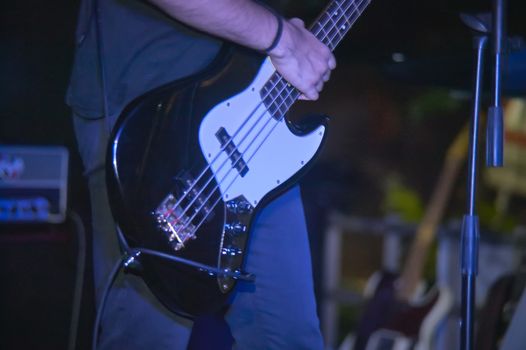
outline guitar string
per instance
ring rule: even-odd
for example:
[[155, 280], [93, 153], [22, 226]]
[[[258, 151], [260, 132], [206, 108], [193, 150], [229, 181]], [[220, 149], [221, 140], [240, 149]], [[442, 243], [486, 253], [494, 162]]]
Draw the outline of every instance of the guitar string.
[[[215, 163], [221, 154], [237, 135], [262, 105], [264, 101], [279, 84], [284, 82], [284, 79], [278, 75], [278, 79], [270, 89], [267, 95], [263, 97], [261, 102], [257, 104], [254, 109], [239, 127], [227, 143], [221, 147], [219, 151], [201, 173], [193, 182], [182, 197], [176, 202], [164, 217], [166, 217], [172, 214], [186, 197], [187, 193], [190, 193], [199, 182], [199, 180], [203, 177], [207, 170], [211, 168], [213, 163]], [[333, 28], [327, 31], [330, 35], [330, 31], [334, 29], [334, 25], [335, 23], [331, 15], [327, 15], [329, 11], [336, 11], [342, 8], [338, 2], [334, 2], [328, 5], [327, 10], [322, 13], [314, 25], [320, 24], [320, 30], [313, 35], [318, 35], [322, 30], [326, 34], [323, 27], [325, 25], [330, 21], [332, 22]], [[213, 175], [203, 186], [201, 189], [187, 205], [182, 211], [181, 216], [185, 215], [195, 201], [202, 193], [214, 178]], [[267, 111], [265, 109], [258, 119], [248, 131], [238, 145], [241, 146], [242, 142], [247, 138], [254, 128], [261, 120]], [[234, 149], [231, 154], [228, 155], [218, 167], [218, 171], [221, 170], [236, 150]], [[283, 88], [270, 103], [271, 106], [287, 87], [287, 84]], [[345, 17], [345, 13], [350, 7], [349, 5], [337, 20], [338, 21], [342, 18], [349, 19]], [[325, 23], [321, 25], [321, 18], [326, 15]], [[337, 9], [331, 9], [332, 4], [333, 5], [337, 6]], [[178, 222], [181, 218], [181, 217], [175, 218]], [[352, 17], [356, 12], [355, 10], [351, 15]], [[279, 110], [283, 104], [280, 104], [278, 108]], [[292, 102], [294, 102], [297, 97], [295, 97]], [[322, 40], [327, 38], [327, 34], [323, 39]], [[335, 37], [338, 33], [338, 30], [335, 34]], [[290, 97], [290, 94], [284, 98]], [[350, 4], [353, 5], [354, 1]]]
[[[349, 30], [351, 26], [355, 21], [358, 17], [362, 9], [357, 9], [355, 4], [353, 4], [355, 9], [351, 14], [348, 19], [345, 12], [350, 8], [350, 6], [345, 9], [342, 16], [339, 17], [335, 22], [332, 17], [329, 16], [329, 20], [331, 20], [336, 25], [328, 31], [329, 35], [331, 34], [331, 30], [335, 27], [340, 25], [339, 21], [343, 18], [347, 21], [351, 21], [342, 23], [350, 25], [346, 28], [342, 28], [345, 32]], [[190, 219], [186, 221], [182, 228], [184, 230], [191, 224], [194, 219], [206, 206], [210, 198], [225, 180], [233, 168], [230, 168], [215, 188], [213, 188], [201, 206], [196, 210], [194, 214]], [[248, 160], [252, 159], [255, 154], [259, 149], [280, 121], [277, 121], [274, 126], [257, 148], [253, 154]], [[250, 146], [263, 131], [264, 127], [274, 118], [270, 118], [265, 125], [256, 136], [251, 143], [247, 148], [242, 154], [243, 155], [248, 151]], [[203, 218], [198, 224], [193, 231], [192, 234], [199, 228], [209, 215], [211, 210], [203, 217]], [[234, 177], [234, 178], [227, 187], [225, 191], [229, 189], [234, 182], [238, 178], [239, 174], [238, 172]], [[337, 39], [340, 40], [344, 36], [338, 31], [336, 31], [331, 39], [331, 40], [338, 36], [341, 36]], [[222, 197], [220, 195], [217, 201], [212, 205], [210, 209], [214, 208], [218, 204]], [[292, 90], [287, 97], [290, 97], [291, 94], [297, 92], [297, 90]], [[359, 5], [363, 5], [368, 0], [363, 0]], [[265, 111], [258, 121], [259, 121], [266, 112]], [[358, 12], [358, 16], [352, 17]], [[240, 158], [235, 162], [237, 163], [242, 158]], [[328, 13], [326, 12], [320, 16], [320, 17]], [[201, 192], [208, 186], [206, 186], [201, 190]], [[327, 35], [322, 39], [322, 40], [326, 39]], [[185, 213], [187, 210], [189, 208], [185, 208]], [[181, 220], [180, 216], [177, 220]], [[247, 165], [245, 163], [244, 169]], [[337, 4], [340, 9], [342, 8]], [[315, 34], [316, 36], [319, 32]], [[249, 132], [253, 131], [251, 129]], [[319, 22], [315, 23], [318, 24]]]
[[[343, 35], [338, 29], [334, 34], [331, 41], [336, 37], [337, 41], [333, 41], [335, 47], [338, 41], [342, 39], [345, 33], [347, 32], [358, 17], [362, 9], [358, 8], [354, 2], [351, 2], [349, 6], [345, 9], [343, 9], [342, 14], [335, 20], [334, 19], [338, 9], [342, 10], [341, 6], [338, 2], [334, 2], [329, 5], [326, 11], [319, 16], [321, 18], [326, 15], [325, 24], [318, 21], [314, 24], [321, 26], [320, 30], [313, 35], [318, 35], [322, 30], [326, 36], [321, 39], [322, 41], [332, 34], [331, 31], [339, 27], [344, 31]], [[182, 230], [185, 230], [194, 219], [206, 206], [210, 198], [224, 181], [232, 170], [231, 167], [215, 188], [213, 188], [203, 203], [195, 212], [191, 218], [183, 221], [185, 223]], [[211, 177], [194, 198], [183, 211], [182, 216], [184, 216], [188, 210], [202, 192], [203, 192], [214, 177]], [[253, 154], [249, 159], [250, 161], [274, 129], [283, 118], [283, 116], [281, 116], [274, 126], [256, 149]], [[270, 121], [275, 118], [269, 118], [269, 119], [256, 135], [244, 152], [241, 154], [243, 155], [247, 152], [252, 144], [263, 131]], [[266, 109], [245, 136], [243, 137], [242, 142], [251, 133], [256, 125], [261, 121], [262, 117], [266, 114], [267, 110]], [[293, 103], [299, 95], [296, 89], [289, 91], [283, 102], [293, 94], [298, 94], [292, 98]], [[206, 219], [210, 213], [209, 211], [195, 228], [192, 233], [196, 231]], [[242, 125], [225, 146], [229, 144], [234, 138], [251, 116], [242, 124]], [[332, 22], [332, 27], [326, 31], [324, 30], [323, 25], [327, 25], [329, 21]], [[280, 94], [289, 86], [287, 82], [275, 98], [280, 97]], [[173, 206], [171, 211], [175, 210], [180, 203], [184, 198], [184, 196]], [[226, 190], [230, 188], [239, 175], [239, 172], [227, 187]], [[272, 88], [283, 82], [283, 78], [279, 76], [278, 80]], [[352, 6], [354, 6], [354, 10], [347, 16], [346, 11]], [[222, 169], [223, 165], [230, 159], [228, 157], [220, 166], [218, 170]], [[218, 204], [221, 197], [212, 205], [212, 209]], [[251, 115], [260, 108], [261, 103], [260, 102]], [[359, 6], [363, 5], [368, 0], [362, 0]], [[333, 15], [329, 15], [328, 11], [334, 11]], [[336, 9], [331, 9], [332, 4], [336, 6]], [[201, 176], [193, 183], [196, 184], [202, 176]], [[243, 158], [241, 157], [234, 163], [237, 163]], [[344, 23], [339, 23], [342, 18], [344, 19]], [[282, 102], [277, 109], [279, 110], [283, 104]], [[176, 220], [180, 221], [182, 217], [177, 217]], [[237, 150], [235, 150], [228, 156], [230, 156]], [[271, 103], [275, 102], [275, 99], [271, 102]], [[357, 14], [358, 12], [358, 16], [353, 16]], [[245, 163], [244, 168], [247, 166]]]
[[[327, 34], [322, 26], [326, 25], [330, 20], [334, 26], [326, 32], [330, 33], [336, 27], [340, 25], [338, 22], [343, 18], [349, 21], [349, 25], [345, 30], [346, 33], [354, 22], [355, 21], [350, 22], [346, 15], [346, 11], [352, 6], [354, 6], [354, 10], [350, 15], [351, 17], [358, 12], [362, 11], [355, 4], [353, 0], [348, 7], [342, 11], [342, 15], [335, 22], [333, 17], [337, 10], [342, 10], [340, 3], [336, 1], [328, 5], [327, 10], [322, 13], [314, 25], [320, 25], [320, 30], [313, 35], [317, 35], [322, 31]], [[285, 80], [279, 75], [278, 79], [269, 90], [269, 92], [263, 99], [254, 109], [244, 121], [225, 145], [221, 147], [219, 152], [214, 158], [194, 181], [186, 191], [190, 193], [199, 181], [226, 148], [234, 139], [263, 103], [265, 98], [269, 96], [274, 88]], [[187, 205], [183, 210], [181, 215], [184, 216], [188, 210], [202, 193], [214, 178], [213, 175], [203, 186], [201, 189]], [[265, 114], [266, 110], [263, 113], [248, 131], [242, 139], [239, 145], [246, 139]], [[186, 192], [172, 207], [165, 216], [170, 215], [182, 202], [186, 197]], [[235, 149], [229, 154], [218, 167], [218, 171], [222, 169], [231, 156], [237, 150]], [[287, 87], [287, 84], [283, 88], [269, 104], [273, 104], [276, 100]], [[324, 24], [321, 24], [321, 18], [325, 15], [327, 17]], [[333, 15], [328, 15], [328, 11], [335, 11]], [[335, 5], [337, 9], [331, 9], [331, 5]], [[291, 93], [283, 99], [286, 103], [286, 98], [290, 97]], [[292, 101], [293, 103], [298, 97], [294, 97]], [[367, 1], [362, 1], [359, 6], [364, 5], [362, 4]], [[336, 30], [335, 37], [340, 33]], [[338, 39], [338, 42], [343, 36], [342, 34]], [[182, 217], [176, 218], [179, 222]], [[283, 103], [277, 108], [280, 109]], [[355, 20], [359, 15], [352, 19]], [[327, 39], [327, 35], [323, 39]], [[296, 92], [294, 89], [292, 93]]]
[[[323, 40], [325, 39], [330, 35], [332, 30], [346, 24], [349, 26], [342, 28], [346, 33], [359, 16], [361, 10], [353, 2], [346, 9], [342, 9], [338, 2], [334, 2], [328, 6], [327, 10], [320, 15], [320, 19], [325, 15], [326, 17], [325, 22], [327, 23], [322, 24], [321, 21], [316, 21], [314, 25], [320, 25], [320, 30], [313, 35], [318, 35], [322, 30], [326, 36], [320, 39]], [[232, 166], [214, 189], [213, 188], [201, 206], [197, 209], [192, 217], [188, 220], [184, 220], [185, 224], [183, 230], [187, 228], [188, 226], [206, 205], [207, 201], [210, 197], [224, 181], [232, 170]], [[203, 186], [199, 192], [195, 196], [187, 205], [183, 210], [180, 217], [175, 218], [179, 222], [195, 201], [203, 192], [214, 178], [213, 175]], [[264, 110], [258, 119], [248, 131], [242, 139], [239, 145], [240, 146], [253, 130], [255, 127], [261, 120], [268, 110]], [[242, 154], [247, 151], [260, 134], [262, 133], [268, 124], [273, 118], [270, 118], [259, 131], [254, 139], [250, 143]], [[338, 29], [330, 40], [331, 42], [335, 37], [339, 40], [344, 37]], [[218, 172], [222, 169], [224, 165], [230, 158], [230, 157], [236, 150], [234, 149], [218, 168]], [[287, 93], [289, 94], [283, 99], [283, 102], [293, 94], [299, 94], [295, 89]], [[322, 27], [330, 22], [332, 22], [332, 28], [326, 31]], [[280, 94], [288, 87], [288, 83], [287, 83], [271, 103], [275, 102], [276, 98], [280, 97]], [[338, 10], [343, 10], [341, 15], [335, 21], [334, 18]], [[354, 10], [347, 16], [346, 11], [354, 4]], [[277, 82], [273, 85], [274, 89], [278, 84], [284, 82], [281, 76]], [[237, 177], [237, 175], [227, 188], [228, 190]], [[232, 165], [234, 166], [243, 158], [241, 157]], [[363, 5], [368, 0], [363, 0], [359, 6]], [[327, 13], [331, 11], [335, 11], [331, 16]], [[332, 4], [336, 6], [336, 9], [331, 9]], [[298, 96], [294, 96], [292, 102], [296, 100]], [[283, 103], [282, 103], [277, 108], [279, 111]], [[346, 21], [339, 23], [342, 18]], [[171, 211], [175, 210], [177, 203], [176, 204]], [[232, 137], [228, 144], [232, 141], [234, 137]], [[260, 103], [255, 110], [259, 109]], [[179, 200], [180, 203], [184, 197]], [[169, 229], [173, 231], [173, 227]], [[237, 134], [239, 130], [235, 132]], [[213, 208], [216, 204], [214, 203]]]
[[[344, 18], [347, 22], [342, 23], [349, 25], [342, 30], [346, 31], [343, 34], [337, 30], [331, 40], [337, 38], [338, 41], [342, 39], [344, 35], [354, 23], [365, 7], [360, 10], [353, 1], [350, 6], [343, 10], [343, 15], [339, 17], [336, 21], [329, 15], [329, 20], [333, 23], [333, 27], [328, 31], [328, 35], [330, 35], [330, 31], [341, 25], [337, 22]], [[203, 203], [196, 211], [192, 217], [188, 220], [186, 222], [182, 229], [184, 231], [193, 220], [206, 206], [210, 198], [225, 180], [234, 167], [232, 167], [227, 172], [216, 187], [213, 188]], [[248, 163], [254, 156], [279, 123], [282, 120], [278, 120], [267, 134], [247, 161], [242, 170], [247, 167]], [[218, 204], [222, 197], [221, 194], [210, 208], [210, 212], [205, 212], [205, 215], [191, 233], [194, 234], [204, 222], [210, 214], [211, 210]], [[263, 127], [256, 135], [249, 145], [241, 155], [243, 155], [247, 152], [254, 141], [259, 137], [263, 130], [273, 118], [269, 118], [267, 122]], [[227, 191], [238, 177], [240, 172], [238, 172], [226, 188], [225, 191]], [[345, 12], [354, 4], [354, 10], [347, 17]], [[292, 90], [285, 99], [291, 96], [291, 94], [297, 93], [297, 90]], [[256, 123], [268, 112], [265, 110]], [[362, 0], [358, 6], [360, 6], [367, 2], [367, 0]], [[202, 189], [201, 192], [208, 186], [209, 181]], [[286, 84], [280, 93], [284, 91], [287, 87]], [[341, 9], [340, 5], [336, 2], [334, 3]], [[241, 157], [235, 162], [237, 163], [243, 158]], [[320, 17], [327, 14], [326, 10]], [[315, 35], [317, 35], [322, 31], [318, 31]], [[319, 24], [321, 22], [316, 22], [315, 25]], [[327, 35], [322, 39], [322, 40], [326, 39]], [[356, 13], [358, 15], [353, 18]], [[297, 95], [294, 100], [298, 97]], [[249, 133], [253, 130], [252, 128]]]

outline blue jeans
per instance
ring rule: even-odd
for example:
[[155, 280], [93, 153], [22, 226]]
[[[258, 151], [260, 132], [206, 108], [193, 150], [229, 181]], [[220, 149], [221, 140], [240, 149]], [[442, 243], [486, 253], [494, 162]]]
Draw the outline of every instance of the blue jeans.
[[[323, 345], [314, 297], [311, 262], [307, 233], [299, 187], [295, 186], [277, 198], [261, 211], [255, 222], [251, 236], [245, 270], [256, 275], [256, 283], [239, 282], [230, 306], [225, 316], [234, 340], [234, 349], [322, 349]], [[191, 331], [192, 322], [173, 314], [162, 306], [139, 277], [121, 274], [109, 294], [102, 321], [102, 330], [99, 340], [99, 349], [186, 349]], [[105, 120], [92, 120], [74, 116], [74, 124], [80, 153], [83, 160], [89, 187], [92, 208], [94, 277], [97, 303], [112, 266], [120, 257], [115, 231], [115, 224], [110, 213], [105, 182], [104, 161], [108, 130]]]

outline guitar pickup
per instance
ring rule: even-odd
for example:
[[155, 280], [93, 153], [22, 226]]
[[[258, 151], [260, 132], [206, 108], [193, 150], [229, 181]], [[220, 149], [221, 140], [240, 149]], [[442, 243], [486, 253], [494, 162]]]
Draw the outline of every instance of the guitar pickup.
[[233, 169], [234, 167], [243, 178], [245, 176], [249, 169], [246, 163], [233, 140], [226, 130], [225, 128], [221, 127], [215, 134], [220, 143], [221, 147], [225, 149], [224, 150], [228, 156], [232, 163]]

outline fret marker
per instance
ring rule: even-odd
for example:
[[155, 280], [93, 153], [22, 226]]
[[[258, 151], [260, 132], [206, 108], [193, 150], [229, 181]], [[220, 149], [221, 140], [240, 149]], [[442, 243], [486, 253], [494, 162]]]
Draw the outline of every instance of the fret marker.
[[345, 30], [346, 29], [346, 25], [342, 25], [341, 28], [341, 30]]

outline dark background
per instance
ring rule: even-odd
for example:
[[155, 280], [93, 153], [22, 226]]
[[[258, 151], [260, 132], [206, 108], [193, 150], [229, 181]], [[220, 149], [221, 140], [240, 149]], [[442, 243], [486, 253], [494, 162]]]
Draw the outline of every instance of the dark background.
[[[397, 168], [407, 172], [424, 196], [428, 195], [431, 181], [421, 174], [440, 168], [440, 162], [428, 153], [447, 145], [461, 125], [467, 120], [468, 104], [464, 105], [450, 119], [433, 116], [416, 127], [409, 117], [389, 111], [400, 111], [400, 105], [429, 87], [459, 88], [468, 91], [471, 81], [471, 34], [459, 20], [458, 13], [489, 11], [490, 1], [462, 1], [374, 0], [336, 52], [338, 67], [319, 102], [298, 106], [292, 114], [316, 111], [333, 114], [336, 127], [326, 153], [320, 162], [326, 167], [316, 167], [305, 183], [322, 182], [328, 190], [324, 195], [306, 190], [306, 197], [315, 198], [319, 207], [306, 209], [319, 213], [310, 221], [315, 233], [324, 225], [319, 210], [338, 205], [374, 213], [377, 202], [363, 200], [377, 185], [369, 177], [374, 171], [362, 170], [368, 167]], [[80, 160], [76, 152], [69, 108], [63, 103], [74, 49], [73, 38], [78, 2], [60, 0], [48, 2], [31, 1], [3, 1], [0, 6], [0, 143], [24, 145], [65, 145], [70, 151], [70, 178], [69, 207], [82, 215], [89, 230], [87, 197]], [[68, 223], [54, 227], [0, 226], [1, 283], [0, 288], [0, 349], [61, 349], [66, 347], [75, 269], [76, 250], [72, 224]], [[302, 17], [308, 23], [321, 9], [326, 1], [291, 1], [275, 2], [287, 14]], [[93, 317], [92, 291], [87, 278], [81, 318], [78, 349], [89, 349], [90, 323]], [[512, 35], [525, 35], [526, 4], [520, 0], [509, 1], [509, 28]], [[403, 53], [406, 60], [402, 65], [394, 65], [391, 55], [396, 52]], [[354, 202], [340, 196], [345, 189], [355, 194]], [[378, 161], [372, 165], [362, 159], [369, 156]], [[421, 160], [422, 166], [414, 166], [415, 159]], [[352, 181], [345, 181], [349, 175], [356, 175]], [[526, 77], [519, 76], [520, 81], [526, 81]], [[320, 240], [315, 234], [312, 241]]]

